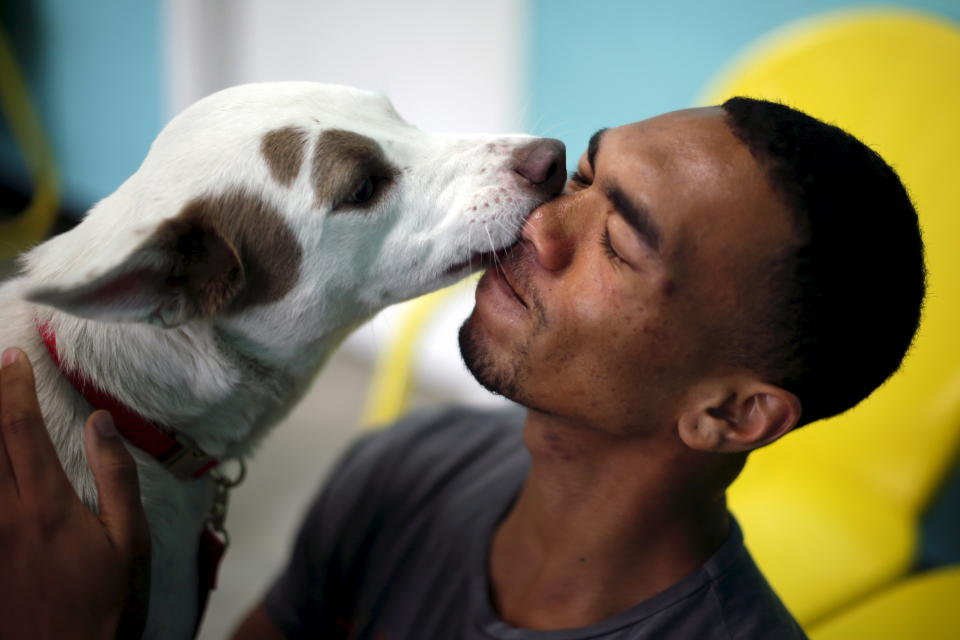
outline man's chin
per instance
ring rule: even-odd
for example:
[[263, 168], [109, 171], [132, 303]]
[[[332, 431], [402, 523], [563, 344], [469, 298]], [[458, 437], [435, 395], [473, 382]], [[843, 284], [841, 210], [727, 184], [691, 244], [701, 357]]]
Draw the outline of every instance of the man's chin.
[[517, 372], [510, 364], [497, 363], [492, 356], [484, 338], [475, 312], [461, 326], [458, 336], [461, 356], [467, 369], [480, 385], [492, 393], [503, 396], [516, 402], [519, 389]]

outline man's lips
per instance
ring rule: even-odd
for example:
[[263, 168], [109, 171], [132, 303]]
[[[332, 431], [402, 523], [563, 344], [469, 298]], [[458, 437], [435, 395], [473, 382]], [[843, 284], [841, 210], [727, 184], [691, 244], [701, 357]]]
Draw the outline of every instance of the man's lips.
[[489, 277], [495, 280], [495, 284], [501, 288], [523, 306], [529, 307], [513, 283], [514, 279], [511, 269], [513, 255], [523, 242], [519, 240], [511, 246], [493, 252], [475, 253], [469, 259], [456, 264], [446, 270], [446, 275], [451, 275], [468, 270], [473, 271], [486, 269]]
[[528, 305], [518, 292], [512, 281], [514, 276], [510, 270], [510, 264], [507, 262], [503, 262], [488, 269], [488, 273], [491, 273], [491, 277], [495, 279], [498, 285], [504, 287], [523, 307], [528, 308]]

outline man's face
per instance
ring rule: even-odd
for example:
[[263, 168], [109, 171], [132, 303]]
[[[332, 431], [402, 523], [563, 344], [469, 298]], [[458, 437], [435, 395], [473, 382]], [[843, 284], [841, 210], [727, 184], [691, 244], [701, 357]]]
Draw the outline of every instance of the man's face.
[[525, 226], [520, 244], [503, 260], [502, 269], [489, 268], [478, 285], [475, 310], [461, 329], [461, 348], [467, 365], [482, 384], [526, 406], [613, 433], [651, 433], [674, 424], [691, 383], [726, 370], [721, 354], [738, 328], [748, 326], [763, 300], [758, 300], [765, 268], [792, 238], [789, 217], [768, 184], [759, 165], [725, 123], [723, 110], [716, 107], [675, 112], [595, 134], [564, 194], [536, 209]]

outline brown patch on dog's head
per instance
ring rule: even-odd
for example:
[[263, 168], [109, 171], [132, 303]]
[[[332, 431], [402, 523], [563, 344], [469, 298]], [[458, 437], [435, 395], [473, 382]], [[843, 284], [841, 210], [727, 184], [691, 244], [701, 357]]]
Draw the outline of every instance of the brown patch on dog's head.
[[[212, 230], [230, 246], [238, 258], [242, 276], [242, 287], [232, 292], [229, 308], [234, 312], [278, 300], [288, 293], [297, 281], [302, 260], [302, 250], [293, 233], [277, 210], [261, 198], [239, 189], [233, 189], [219, 195], [202, 197], [189, 202], [178, 216], [165, 224], [180, 229], [181, 253], [190, 254], [193, 238], [209, 237]], [[214, 284], [199, 292], [207, 298], [203, 308], [223, 308], [222, 292], [228, 289], [223, 283], [233, 282], [233, 278], [227, 273], [209, 278]]]
[[375, 189], [370, 200], [350, 205], [354, 209], [362, 209], [371, 207], [386, 190], [399, 172], [386, 158], [379, 144], [373, 139], [351, 131], [332, 129], [323, 132], [318, 138], [313, 155], [312, 179], [318, 208], [334, 206], [334, 210], [357, 190], [367, 178], [372, 179]]
[[261, 151], [266, 161], [272, 176], [277, 182], [284, 186], [290, 186], [298, 174], [303, 163], [305, 155], [305, 149], [308, 138], [307, 132], [301, 128], [290, 126], [269, 131], [263, 137], [261, 143]]

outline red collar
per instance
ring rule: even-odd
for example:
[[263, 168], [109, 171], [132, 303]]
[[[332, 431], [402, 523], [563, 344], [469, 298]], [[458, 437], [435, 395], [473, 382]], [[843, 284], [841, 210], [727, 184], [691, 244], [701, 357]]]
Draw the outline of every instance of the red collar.
[[135, 411], [95, 385], [78, 371], [66, 371], [62, 365], [58, 353], [55, 333], [48, 323], [37, 324], [38, 331], [52, 359], [63, 375], [94, 409], [110, 411], [119, 432], [133, 445], [151, 455], [173, 474], [183, 479], [200, 477], [219, 464], [219, 460], [207, 454], [186, 436], [172, 432], [148, 420]]

